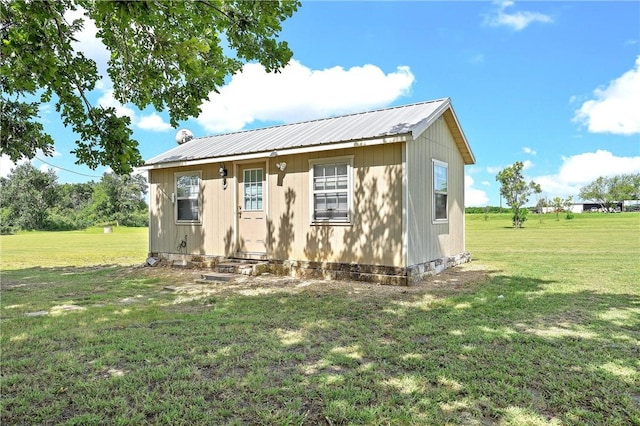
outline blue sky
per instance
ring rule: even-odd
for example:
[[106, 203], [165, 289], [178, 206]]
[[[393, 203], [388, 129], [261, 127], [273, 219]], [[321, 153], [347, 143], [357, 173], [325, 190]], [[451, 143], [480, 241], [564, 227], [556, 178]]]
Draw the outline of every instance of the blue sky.
[[[249, 64], [205, 103], [200, 116], [180, 124], [198, 136], [240, 130], [450, 97], [466, 136], [476, 157], [476, 165], [466, 167], [467, 206], [499, 205], [497, 172], [516, 161], [524, 161], [526, 177], [540, 183], [546, 197], [577, 195], [579, 188], [600, 176], [640, 172], [640, 1], [510, 2], [304, 2], [298, 12], [285, 23], [280, 37], [288, 42], [294, 53], [293, 60], [280, 74], [268, 75], [257, 65]], [[149, 158], [175, 146], [175, 130], [169, 126], [166, 111], [139, 110], [130, 105], [119, 105], [110, 94], [111, 83], [105, 78], [93, 94], [93, 102], [112, 106], [132, 117], [134, 133], [144, 158]], [[75, 172], [56, 169], [60, 182], [80, 182], [98, 178], [106, 169], [91, 170], [73, 163], [74, 135], [62, 126], [52, 105], [43, 105], [40, 118], [56, 142], [54, 156], [44, 159], [49, 163]], [[107, 56], [88, 21], [77, 46], [97, 61], [100, 69], [105, 70]], [[0, 166], [5, 176], [11, 165], [4, 158]], [[32, 161], [39, 168], [51, 167], [37, 160]]]

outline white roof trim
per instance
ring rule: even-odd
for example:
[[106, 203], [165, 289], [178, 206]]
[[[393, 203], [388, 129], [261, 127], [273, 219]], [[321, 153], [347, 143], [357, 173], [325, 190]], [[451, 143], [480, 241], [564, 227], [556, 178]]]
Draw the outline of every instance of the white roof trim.
[[446, 109], [451, 107], [450, 99], [449, 101], [448, 97], [431, 115], [415, 125], [412, 131], [413, 140], [416, 139], [434, 123], [446, 110]]

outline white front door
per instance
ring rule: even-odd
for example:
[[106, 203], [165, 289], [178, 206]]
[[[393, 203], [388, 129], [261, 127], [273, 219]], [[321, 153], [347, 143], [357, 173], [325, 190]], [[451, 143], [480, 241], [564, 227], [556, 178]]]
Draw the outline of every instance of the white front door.
[[264, 200], [265, 188], [265, 163], [256, 163], [254, 164], [244, 164], [239, 167], [238, 178], [238, 241], [236, 253], [237, 257], [260, 257], [266, 255], [266, 239], [267, 235], [266, 216], [266, 208]]

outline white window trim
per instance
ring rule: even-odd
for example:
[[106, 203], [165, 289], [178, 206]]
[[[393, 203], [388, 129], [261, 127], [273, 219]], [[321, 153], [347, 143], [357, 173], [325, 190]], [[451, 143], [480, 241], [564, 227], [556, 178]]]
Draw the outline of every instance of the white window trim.
[[[332, 157], [309, 159], [309, 210], [310, 225], [314, 225], [332, 224], [339, 225], [350, 225], [352, 222], [353, 190], [353, 155], [347, 155], [349, 156]], [[319, 220], [314, 217], [315, 208], [314, 203], [314, 166], [326, 164], [344, 163], [347, 162], [347, 177], [348, 181], [347, 188], [347, 219], [325, 219]]]
[[[174, 209], [174, 215], [175, 223], [179, 225], [183, 225], [187, 224], [192, 225], [202, 225], [202, 194], [203, 190], [202, 177], [202, 170], [193, 170], [195, 171], [177, 172], [174, 173], [174, 195], [173, 199]], [[178, 177], [183, 176], [192, 176], [197, 174], [198, 178], [198, 220], [178, 220], [178, 198], [177, 181]]]
[[[432, 218], [433, 223], [448, 223], [449, 217], [449, 190], [450, 186], [449, 184], [448, 163], [438, 160], [432, 158], [432, 195], [431, 193], [432, 201]], [[436, 183], [435, 166], [440, 166], [446, 168], [447, 177], [446, 178], [447, 188], [447, 192], [440, 191], [436, 191]], [[442, 193], [446, 194], [447, 198], [446, 213], [446, 218], [436, 218], [436, 193]]]

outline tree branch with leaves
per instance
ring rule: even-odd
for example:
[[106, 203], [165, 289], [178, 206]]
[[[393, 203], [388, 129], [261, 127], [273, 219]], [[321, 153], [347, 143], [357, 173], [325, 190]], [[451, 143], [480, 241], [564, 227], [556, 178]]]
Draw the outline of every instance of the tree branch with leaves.
[[[74, 152], [78, 164], [85, 164], [94, 169], [100, 165], [110, 166], [117, 174], [127, 174], [142, 163], [137, 141], [132, 139], [131, 120], [126, 116], [118, 116], [114, 108], [91, 104], [88, 96], [101, 78], [95, 62], [74, 49], [73, 43], [84, 24], [83, 18], [68, 22], [68, 11], [83, 10], [86, 18], [92, 19], [97, 28], [97, 34], [110, 53], [107, 70], [116, 100], [123, 104], [130, 103], [141, 109], [152, 106], [158, 111], [168, 111], [171, 124], [176, 128], [179, 121], [199, 115], [202, 102], [223, 85], [225, 78], [238, 72], [246, 62], [258, 61], [270, 72], [276, 72], [288, 63], [293, 55], [287, 43], [278, 39], [282, 22], [293, 15], [300, 5], [298, 1], [263, 2], [259, 1], [198, 1], [190, 2], [142, 1], [107, 2], [88, 0], [16, 1], [0, 2], [0, 83], [1, 109], [0, 153], [8, 155], [14, 162], [23, 158], [33, 158], [39, 149], [46, 155], [52, 154], [54, 141], [38, 121], [38, 105], [51, 102], [55, 98], [55, 107], [65, 125], [71, 127], [78, 136]], [[29, 103], [25, 98], [39, 99]]]

